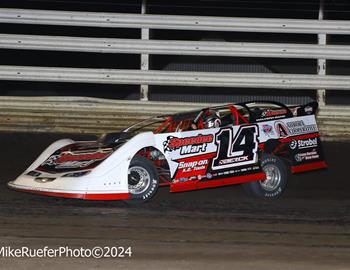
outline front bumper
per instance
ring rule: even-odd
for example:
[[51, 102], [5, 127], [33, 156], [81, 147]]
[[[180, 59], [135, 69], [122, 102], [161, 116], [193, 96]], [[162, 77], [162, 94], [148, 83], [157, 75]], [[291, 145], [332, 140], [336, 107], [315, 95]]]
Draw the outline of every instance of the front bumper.
[[[131, 198], [129, 193], [110, 192], [106, 191], [102, 192], [90, 192], [82, 190], [61, 189], [57, 188], [43, 187], [44, 184], [40, 185], [36, 183], [32, 185], [19, 184], [19, 179], [8, 182], [8, 187], [14, 190], [24, 192], [45, 196], [65, 198], [70, 198], [86, 200], [127, 200]], [[29, 181], [28, 177], [26, 177], [25, 182]], [[34, 178], [30, 179], [34, 182]]]

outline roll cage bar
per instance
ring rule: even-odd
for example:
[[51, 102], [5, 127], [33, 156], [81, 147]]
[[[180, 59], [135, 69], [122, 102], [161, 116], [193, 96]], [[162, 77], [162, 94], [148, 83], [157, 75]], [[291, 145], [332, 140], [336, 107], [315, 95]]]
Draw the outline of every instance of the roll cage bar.
[[[259, 100], [257, 101], [252, 101], [229, 104], [210, 107], [204, 108], [199, 111], [193, 111], [167, 116], [166, 122], [163, 122], [161, 126], [157, 128], [154, 132], [157, 133], [161, 132], [168, 124], [170, 124], [168, 128], [169, 129], [172, 121], [181, 121], [186, 119], [193, 118], [193, 123], [196, 124], [198, 129], [204, 129], [203, 116], [205, 115], [211, 110], [217, 110], [225, 108], [230, 110], [234, 120], [233, 125], [238, 125], [241, 123], [249, 124], [250, 123], [254, 123], [259, 118], [257, 113], [254, 111], [254, 107], [259, 109], [259, 104], [265, 106], [274, 105], [279, 107], [285, 111], [285, 117], [293, 117], [293, 114], [289, 107], [282, 103], [274, 101]], [[245, 109], [248, 113], [248, 118], [244, 117], [235, 106], [240, 106]], [[169, 130], [169, 133], [174, 131]]]

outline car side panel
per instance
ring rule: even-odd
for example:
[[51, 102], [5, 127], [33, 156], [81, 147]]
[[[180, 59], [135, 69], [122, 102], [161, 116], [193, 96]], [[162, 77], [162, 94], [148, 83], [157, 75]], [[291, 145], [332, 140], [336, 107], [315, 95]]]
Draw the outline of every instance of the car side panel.
[[221, 128], [205, 129], [174, 133], [159, 134], [155, 135], [156, 146], [164, 155], [168, 162], [172, 180], [171, 191], [181, 191], [202, 188], [225, 185], [255, 180], [263, 180], [265, 177], [258, 162], [258, 145], [259, 129], [257, 125], [252, 125], [232, 126], [232, 125]]
[[272, 153], [285, 159], [289, 164], [293, 173], [323, 168], [327, 167], [324, 157], [320, 135], [314, 115], [306, 115], [308, 116], [303, 116], [258, 123], [260, 131], [260, 138], [259, 136], [260, 148], [265, 152]]
[[160, 134], [155, 135], [156, 147], [163, 153], [169, 164], [172, 182], [170, 191], [181, 191], [240, 183], [265, 179], [259, 163], [259, 155], [264, 152], [269, 152], [281, 157], [289, 162], [293, 172], [317, 169], [326, 167], [324, 160], [319, 133], [314, 114], [305, 116], [294, 117], [261, 122], [254, 124], [245, 124], [237, 126], [232, 125], [220, 128], [196, 130], [183, 132]]

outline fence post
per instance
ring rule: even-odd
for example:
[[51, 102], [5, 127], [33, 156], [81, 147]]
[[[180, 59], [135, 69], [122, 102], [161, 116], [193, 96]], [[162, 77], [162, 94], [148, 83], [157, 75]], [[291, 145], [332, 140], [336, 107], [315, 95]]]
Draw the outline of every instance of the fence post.
[[[317, 92], [317, 98], [316, 96], [317, 102], [318, 102], [320, 107], [325, 106], [326, 102], [326, 90], [324, 89], [318, 89]], [[326, 59], [317, 59], [317, 69], [318, 75], [322, 76], [326, 75]], [[319, 11], [318, 18], [319, 20], [323, 20], [324, 16], [324, 0], [320, 0], [319, 7]], [[318, 34], [318, 44], [323, 46], [326, 45], [327, 41], [327, 35], [325, 34]]]
[[[141, 70], [149, 70], [149, 54], [141, 54]], [[148, 92], [148, 85], [143, 84], [141, 85], [140, 86], [140, 100], [148, 100], [149, 93]], [[141, 39], [144, 40], [149, 40], [149, 28], [142, 28], [141, 31]], [[142, 14], [146, 14], [147, 10], [147, 0], [142, 0], [141, 13]]]

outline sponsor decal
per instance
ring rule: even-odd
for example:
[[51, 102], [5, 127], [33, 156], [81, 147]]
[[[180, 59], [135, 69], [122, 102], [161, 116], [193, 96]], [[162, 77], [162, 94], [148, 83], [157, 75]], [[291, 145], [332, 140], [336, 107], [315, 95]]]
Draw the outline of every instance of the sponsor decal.
[[260, 167], [258, 166], [253, 166], [251, 167], [246, 167], [232, 170], [221, 172], [216, 173], [218, 174], [213, 174], [213, 176], [217, 176], [232, 175], [244, 174], [248, 173], [252, 173], [253, 171], [260, 170]]
[[278, 135], [283, 138], [283, 137], [287, 137], [289, 134], [287, 126], [282, 122], [276, 122], [275, 125], [275, 129]]
[[296, 140], [292, 140], [289, 145], [292, 150], [296, 149], [298, 145], [298, 142]]
[[208, 168], [209, 162], [209, 160], [215, 156], [215, 153], [208, 153], [210, 154], [205, 154], [203, 155], [185, 158], [182, 158], [175, 161], [179, 164], [174, 178], [178, 180], [179, 178], [182, 183], [181, 179], [187, 179], [183, 181], [192, 180], [193, 180], [192, 177], [196, 176], [195, 177], [194, 179], [198, 179], [201, 175], [205, 177]]
[[308, 133], [317, 132], [318, 130], [316, 124], [312, 124], [306, 125], [303, 120], [295, 120], [297, 121], [293, 121], [287, 122], [285, 123], [281, 121], [277, 121], [275, 124], [275, 129], [277, 133], [280, 137], [284, 137]]
[[308, 114], [312, 114], [313, 112], [313, 108], [310, 106], [306, 106], [304, 109], [305, 113]]
[[299, 149], [304, 149], [308, 148], [317, 147], [318, 145], [318, 143], [317, 138], [309, 138], [311, 139], [295, 140], [291, 141], [290, 144], [290, 148], [294, 150], [294, 149], [298, 148]]
[[48, 165], [49, 166], [57, 165], [56, 164], [56, 160], [61, 156], [59, 155], [51, 155], [43, 164], [42, 162], [42, 166]]
[[112, 152], [113, 151], [108, 151], [106, 152], [96, 152], [80, 154], [76, 154], [71, 152], [63, 152], [59, 154], [53, 155], [50, 156], [47, 160], [42, 163], [40, 167], [44, 167], [46, 166], [53, 167], [56, 169], [71, 169], [84, 168], [89, 166], [98, 161], [100, 161], [104, 159], [109, 156]]
[[199, 135], [193, 137], [179, 138], [172, 136], [168, 136], [166, 141], [163, 144], [164, 148], [164, 152], [171, 152], [180, 149], [180, 154], [183, 155], [195, 153], [205, 152], [207, 147], [207, 144], [213, 142], [213, 135], [211, 134], [207, 135], [203, 135], [199, 134]]
[[95, 160], [98, 160], [106, 158], [111, 152], [98, 152], [81, 154], [65, 153], [66, 152], [62, 153], [56, 161], [56, 163], [62, 163], [72, 161]]
[[183, 169], [184, 172], [189, 171], [195, 170], [194, 171], [203, 169], [207, 164], [208, 166], [208, 160], [198, 160], [200, 161], [195, 161], [185, 162], [183, 161], [179, 163], [178, 169]]
[[73, 161], [60, 161], [60, 157], [59, 155], [55, 155], [50, 157], [40, 166], [53, 166], [57, 169], [77, 168], [81, 168], [86, 167], [90, 165], [96, 161], [97, 160], [89, 160], [77, 161], [79, 160]]
[[260, 117], [257, 120], [256, 118], [257, 123], [259, 121], [263, 121], [277, 119], [286, 117], [287, 111], [288, 110], [282, 109], [278, 110], [267, 110], [261, 113]]
[[295, 155], [295, 160], [298, 162], [308, 161], [311, 160], [320, 158], [320, 157], [316, 149], [313, 149], [313, 150], [309, 152], [299, 153]]
[[290, 135], [295, 135], [300, 134], [313, 132], [317, 132], [318, 130], [316, 124], [305, 125], [304, 121], [302, 120], [297, 120], [299, 121], [295, 121], [287, 122], [286, 124], [288, 128]]
[[261, 115], [263, 117], [270, 117], [284, 115], [288, 112], [287, 111], [286, 109], [282, 109], [278, 110], [268, 110], [264, 111]]
[[83, 168], [88, 166], [94, 163], [96, 161], [94, 160], [90, 160], [86, 161], [70, 161], [64, 162], [55, 166], [56, 169], [60, 169], [75, 168]]
[[262, 126], [262, 130], [265, 135], [270, 136], [275, 134], [272, 126], [268, 124], [263, 124]]

